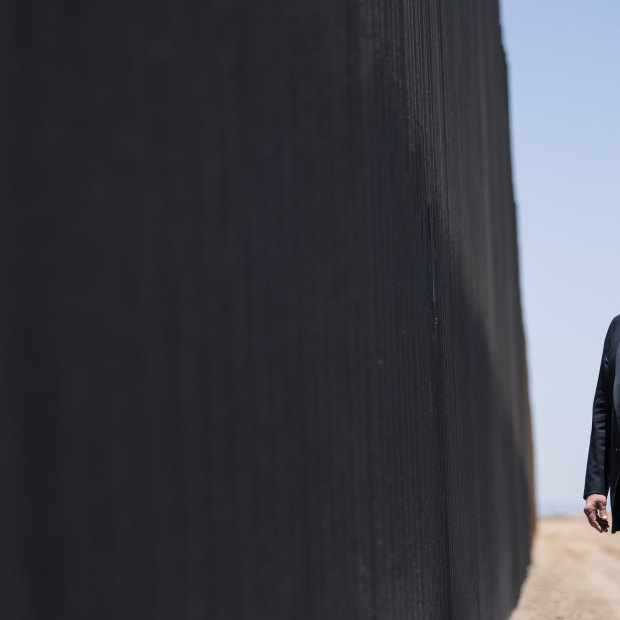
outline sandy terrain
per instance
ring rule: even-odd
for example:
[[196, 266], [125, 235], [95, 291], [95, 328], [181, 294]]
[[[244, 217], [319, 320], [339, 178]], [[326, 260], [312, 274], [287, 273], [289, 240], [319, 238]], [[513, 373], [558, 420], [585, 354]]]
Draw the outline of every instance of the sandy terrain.
[[554, 619], [579, 620], [584, 619], [620, 619], [620, 534], [600, 534], [588, 525], [584, 515], [544, 518], [539, 520], [537, 533], [534, 543], [532, 564], [522, 591], [518, 607], [509, 620]]

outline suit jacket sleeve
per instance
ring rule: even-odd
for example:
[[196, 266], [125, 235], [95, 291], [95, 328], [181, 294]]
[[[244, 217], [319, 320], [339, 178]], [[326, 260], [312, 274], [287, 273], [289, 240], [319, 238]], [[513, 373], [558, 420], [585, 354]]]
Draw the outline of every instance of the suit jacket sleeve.
[[608, 474], [609, 470], [611, 423], [611, 404], [609, 400], [608, 381], [608, 370], [610, 342], [613, 331], [613, 321], [608, 330], [604, 343], [603, 352], [593, 405], [591, 434], [585, 480], [584, 499], [591, 494], [607, 495], [609, 487]]

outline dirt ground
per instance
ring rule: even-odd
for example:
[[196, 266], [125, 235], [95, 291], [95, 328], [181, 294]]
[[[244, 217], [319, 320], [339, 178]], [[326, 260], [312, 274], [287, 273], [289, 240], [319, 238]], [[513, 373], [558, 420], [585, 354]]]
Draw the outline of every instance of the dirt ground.
[[518, 606], [509, 620], [555, 619], [578, 620], [592, 619], [601, 620], [620, 619], [620, 534], [600, 534], [589, 526], [584, 515], [542, 518], [538, 521], [537, 534], [534, 543], [533, 556], [527, 579], [522, 589]]

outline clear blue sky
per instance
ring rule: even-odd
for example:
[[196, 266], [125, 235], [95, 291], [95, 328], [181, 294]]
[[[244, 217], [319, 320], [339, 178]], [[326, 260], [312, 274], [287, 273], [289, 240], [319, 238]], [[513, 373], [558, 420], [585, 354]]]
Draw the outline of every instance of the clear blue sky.
[[540, 513], [581, 510], [593, 397], [604, 337], [610, 321], [620, 309], [620, 1], [530, 0], [501, 0], [504, 45], [508, 60], [512, 136], [513, 176], [518, 212], [522, 293], [530, 375], [530, 395], [533, 412], [538, 508]]

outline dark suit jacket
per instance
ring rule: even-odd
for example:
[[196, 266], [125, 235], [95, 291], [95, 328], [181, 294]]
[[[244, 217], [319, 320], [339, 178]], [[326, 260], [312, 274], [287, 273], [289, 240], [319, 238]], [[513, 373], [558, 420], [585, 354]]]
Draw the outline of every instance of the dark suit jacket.
[[619, 433], [620, 397], [620, 314], [611, 321], [604, 343], [603, 352], [597, 385], [594, 397], [591, 434], [585, 481], [584, 498], [593, 493], [605, 495], [610, 491], [610, 504], [612, 516], [612, 533], [620, 529], [620, 517], [616, 523], [613, 514], [620, 516], [620, 498], [616, 490], [620, 468], [620, 440]]

